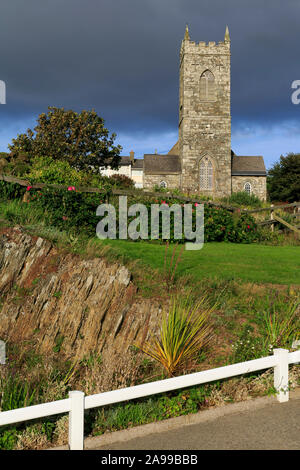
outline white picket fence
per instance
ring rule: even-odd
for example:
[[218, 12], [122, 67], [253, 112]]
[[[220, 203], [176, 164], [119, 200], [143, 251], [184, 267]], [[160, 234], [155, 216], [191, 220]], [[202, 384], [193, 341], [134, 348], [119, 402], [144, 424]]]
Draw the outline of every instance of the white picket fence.
[[285, 402], [289, 400], [289, 384], [288, 380], [289, 364], [300, 363], [300, 350], [290, 353], [285, 349], [274, 349], [273, 355], [253, 360], [172, 378], [103, 393], [86, 396], [80, 391], [69, 391], [69, 398], [57, 401], [6, 411], [0, 413], [0, 425], [6, 425], [63, 413], [69, 413], [69, 450], [84, 450], [84, 410], [103, 406], [179, 389], [211, 382], [269, 368], [274, 368], [274, 384], [279, 402]]

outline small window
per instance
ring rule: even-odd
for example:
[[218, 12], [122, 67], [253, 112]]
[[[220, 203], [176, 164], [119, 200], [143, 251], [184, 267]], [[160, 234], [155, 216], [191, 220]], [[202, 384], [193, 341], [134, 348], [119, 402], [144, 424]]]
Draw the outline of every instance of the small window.
[[244, 186], [244, 191], [248, 193], [250, 196], [251, 192], [252, 188], [251, 189], [251, 184], [248, 182], [246, 182]]
[[160, 183], [160, 187], [163, 188], [167, 188], [167, 184], [166, 181], [161, 181]]
[[200, 99], [204, 101], [215, 101], [215, 78], [213, 74], [210, 70], [205, 70], [207, 71], [204, 71], [200, 78]]

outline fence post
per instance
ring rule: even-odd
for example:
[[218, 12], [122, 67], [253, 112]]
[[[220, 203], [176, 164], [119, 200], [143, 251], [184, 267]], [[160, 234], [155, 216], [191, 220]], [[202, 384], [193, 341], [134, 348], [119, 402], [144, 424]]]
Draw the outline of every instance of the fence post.
[[[274, 209], [271, 209], [270, 215], [270, 219], [273, 220], [274, 220]], [[271, 231], [274, 232], [274, 223], [272, 223], [271, 226]], [[271, 204], [271, 208], [275, 207], [273, 206], [275, 205]]]
[[4, 341], [0, 340], [0, 364], [5, 365], [6, 363], [6, 345]]
[[277, 398], [279, 402], [285, 402], [289, 400], [289, 393], [288, 389], [289, 385], [288, 380], [289, 365], [288, 358], [289, 350], [280, 348], [278, 349], [274, 349], [273, 352], [276, 357], [278, 361], [277, 365], [274, 368], [274, 386], [277, 392]]
[[84, 393], [80, 391], [69, 391], [69, 397], [71, 401], [71, 408], [69, 414], [69, 450], [83, 450], [84, 438]]

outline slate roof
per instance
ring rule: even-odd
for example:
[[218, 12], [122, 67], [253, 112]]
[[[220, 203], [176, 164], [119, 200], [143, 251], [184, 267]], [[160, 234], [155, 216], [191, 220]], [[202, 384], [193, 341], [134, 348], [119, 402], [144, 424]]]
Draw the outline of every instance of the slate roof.
[[232, 155], [232, 170], [231, 172], [232, 176], [266, 176], [266, 169], [264, 163], [263, 156], [242, 156]]
[[140, 158], [138, 159], [134, 159], [134, 163], [133, 164], [132, 169], [140, 169], [142, 170], [144, 166], [144, 160]]
[[120, 163], [120, 165], [124, 166], [125, 165], [130, 165], [131, 161], [130, 160], [130, 156], [121, 156]]
[[144, 154], [144, 174], [176, 174], [181, 173], [181, 168], [180, 157], [177, 155], [172, 155]]
[[[134, 159], [134, 161], [132, 167], [134, 169], [143, 169], [144, 160], [139, 158], [140, 159]], [[130, 156], [121, 156], [120, 162], [120, 166], [126, 166], [131, 165], [131, 161]]]

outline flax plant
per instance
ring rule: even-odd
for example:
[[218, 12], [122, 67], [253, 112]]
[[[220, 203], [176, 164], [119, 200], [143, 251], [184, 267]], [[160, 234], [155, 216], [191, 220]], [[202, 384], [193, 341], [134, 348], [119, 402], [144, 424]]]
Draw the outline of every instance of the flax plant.
[[166, 371], [169, 377], [173, 376], [187, 365], [188, 362], [194, 359], [201, 349], [208, 345], [212, 338], [212, 330], [210, 319], [213, 309], [208, 306], [206, 297], [194, 304], [193, 304], [190, 298], [181, 299], [177, 296], [172, 299], [168, 313], [164, 310], [159, 333], [156, 337], [152, 335], [150, 341], [135, 346], [162, 365]]

